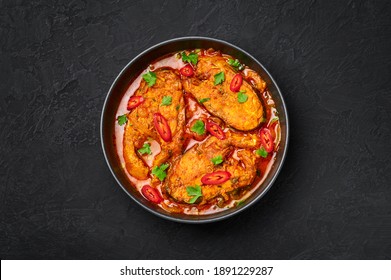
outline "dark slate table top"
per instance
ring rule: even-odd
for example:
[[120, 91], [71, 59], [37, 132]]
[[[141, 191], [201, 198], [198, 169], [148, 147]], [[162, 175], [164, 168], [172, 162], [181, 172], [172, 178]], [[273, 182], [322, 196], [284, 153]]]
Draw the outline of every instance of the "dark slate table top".
[[[391, 259], [391, 30], [391, 1], [385, 1], [153, 1], [68, 1], [60, 1], [55, 5], [49, 2], [2, 0], [0, 4], [0, 141], [0, 258], [121, 259], [159, 258], [194, 259], [251, 259]], [[101, 110], [106, 93], [117, 74], [134, 56], [149, 47], [164, 40], [187, 35], [208, 36], [225, 40], [242, 47], [262, 62], [276, 79], [286, 99], [291, 123], [291, 140], [286, 164], [271, 191], [257, 205], [237, 216], [215, 224], [197, 225], [178, 224], [155, 217], [134, 203], [117, 185], [105, 163], [100, 146], [99, 125]]]

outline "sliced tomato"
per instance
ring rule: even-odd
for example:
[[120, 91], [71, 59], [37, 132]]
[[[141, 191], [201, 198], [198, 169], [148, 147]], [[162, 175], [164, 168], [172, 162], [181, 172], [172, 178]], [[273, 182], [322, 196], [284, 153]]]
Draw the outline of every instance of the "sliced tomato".
[[208, 121], [206, 125], [206, 127], [207, 131], [217, 138], [221, 140], [223, 140], [227, 137], [226, 136], [224, 132], [220, 126], [215, 123], [211, 121]]
[[153, 116], [153, 119], [155, 128], [161, 137], [165, 142], [170, 142], [172, 141], [172, 137], [171, 130], [166, 119], [159, 113], [155, 113]]
[[194, 72], [194, 71], [191, 65], [187, 64], [187, 65], [180, 69], [180, 73], [184, 76], [189, 77], [193, 76]]
[[243, 81], [242, 75], [240, 74], [236, 74], [233, 78], [230, 84], [230, 90], [234, 92], [238, 92], [239, 91]]
[[215, 172], [206, 174], [201, 178], [201, 182], [206, 185], [216, 185], [221, 184], [225, 182], [230, 179], [231, 175], [229, 172], [225, 171], [217, 171]]
[[259, 133], [262, 145], [268, 153], [273, 151], [274, 147], [274, 140], [269, 129], [265, 128], [262, 128]]
[[133, 109], [137, 107], [142, 103], [145, 101], [144, 97], [140, 96], [134, 96], [130, 97], [128, 102], [127, 105], [127, 110], [129, 110]]
[[157, 204], [163, 201], [162, 196], [161, 198], [160, 194], [157, 189], [153, 188], [150, 186], [148, 185], [146, 185], [142, 187], [141, 191], [145, 198], [154, 203], [158, 203]]

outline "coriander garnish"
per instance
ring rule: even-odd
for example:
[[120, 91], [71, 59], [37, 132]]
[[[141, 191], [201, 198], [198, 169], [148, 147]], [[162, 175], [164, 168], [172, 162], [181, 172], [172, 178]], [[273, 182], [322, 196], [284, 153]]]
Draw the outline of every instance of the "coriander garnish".
[[162, 99], [161, 106], [167, 106], [171, 105], [172, 101], [172, 97], [170, 96], [164, 96]]
[[124, 125], [127, 121], [127, 117], [125, 113], [124, 115], [118, 116], [117, 119], [118, 123], [120, 126]]
[[203, 104], [203, 103], [208, 101], [212, 98], [203, 98], [199, 100], [199, 103]]
[[165, 171], [169, 166], [169, 164], [162, 164], [162, 165], [154, 167], [152, 170], [152, 174], [157, 177], [158, 177], [159, 180], [162, 181], [166, 178], [167, 174]]
[[225, 76], [224, 72], [220, 72], [214, 75], [214, 85], [216, 85], [220, 84], [225, 80]]
[[244, 69], [244, 65], [239, 62], [238, 59], [228, 59], [228, 64], [229, 64], [238, 71], [238, 70], [242, 70]]
[[203, 121], [201, 120], [197, 120], [193, 126], [192, 126], [190, 130], [193, 132], [198, 133], [196, 134], [201, 135], [205, 134], [205, 125]]
[[139, 149], [138, 150], [139, 153], [143, 155], [145, 154], [149, 154], [150, 155], [152, 153], [150, 147], [151, 147], [149, 143], [144, 143], [143, 147]]
[[264, 147], [259, 148], [261, 149], [256, 150], [256, 154], [264, 158], [266, 158], [268, 156], [268, 152], [264, 149]]
[[248, 100], [248, 96], [244, 93], [247, 91], [239, 91], [237, 95], [238, 102], [240, 103], [244, 103]]
[[211, 159], [212, 163], [215, 165], [217, 165], [223, 162], [223, 159], [221, 155], [219, 155]]
[[149, 87], [152, 87], [156, 82], [156, 74], [154, 72], [148, 71], [147, 73], [142, 75], [142, 77], [147, 83]]
[[181, 53], [182, 59], [182, 61], [185, 62], [192, 63], [190, 64], [196, 65], [198, 61], [198, 54], [194, 53], [190, 53], [189, 55], [185, 55], [187, 54], [184, 52]]
[[195, 187], [191, 186], [186, 187], [187, 194], [192, 197], [191, 198], [189, 201], [191, 204], [196, 202], [199, 197], [202, 197], [202, 190], [200, 186], [198, 185], [193, 186]]

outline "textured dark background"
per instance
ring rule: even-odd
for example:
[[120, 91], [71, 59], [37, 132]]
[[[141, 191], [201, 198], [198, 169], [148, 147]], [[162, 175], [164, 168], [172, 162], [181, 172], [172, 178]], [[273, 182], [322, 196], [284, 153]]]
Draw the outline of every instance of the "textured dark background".
[[[0, 258], [56, 258], [129, 259], [142, 258], [309, 259], [391, 259], [391, 43], [391, 1], [383, 1], [143, 1], [59, 1], [56, 5], [39, 1], [0, 0], [0, 210]], [[250, 52], [267, 67], [279, 84], [286, 99], [291, 123], [291, 141], [286, 163], [273, 188], [258, 204], [238, 216], [215, 224], [197, 225], [178, 224], [157, 218], [136, 205], [117, 185], [105, 163], [101, 149], [99, 135], [100, 113], [106, 93], [117, 74], [133, 57], [148, 47], [164, 40], [187, 35], [209, 36], [229, 41]]]

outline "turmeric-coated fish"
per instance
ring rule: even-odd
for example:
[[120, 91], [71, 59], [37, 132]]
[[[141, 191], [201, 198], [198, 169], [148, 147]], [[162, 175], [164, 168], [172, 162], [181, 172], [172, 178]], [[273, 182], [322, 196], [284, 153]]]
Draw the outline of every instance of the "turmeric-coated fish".
[[[139, 87], [133, 95], [137, 97], [142, 97], [143, 102], [135, 108], [131, 110], [127, 117], [127, 123], [125, 129], [123, 145], [124, 156], [126, 168], [130, 175], [140, 180], [148, 179], [149, 168], [143, 160], [142, 156], [138, 150], [143, 147], [146, 141], [154, 140], [160, 144], [161, 152], [154, 157], [153, 166], [158, 166], [167, 161], [170, 157], [179, 155], [182, 151], [183, 141], [183, 134], [185, 121], [184, 102], [181, 82], [179, 76], [175, 74], [173, 70], [169, 69], [160, 69], [154, 72], [156, 76], [156, 82], [150, 87], [146, 81], [142, 80]], [[167, 131], [170, 132], [169, 138], [167, 135]], [[167, 124], [169, 129], [163, 125]]]
[[[243, 74], [237, 72], [228, 64], [228, 60], [225, 56], [215, 55], [211, 56], [205, 55], [200, 55], [195, 69], [194, 76], [183, 78], [183, 86], [185, 91], [192, 94], [197, 100], [207, 100], [202, 103], [210, 113], [220, 118], [233, 128], [243, 131], [247, 131], [257, 128], [264, 120], [264, 110], [260, 99], [254, 87], [243, 78]], [[254, 75], [254, 71], [248, 70], [249, 75], [258, 91], [264, 91], [266, 84], [258, 75]]]

